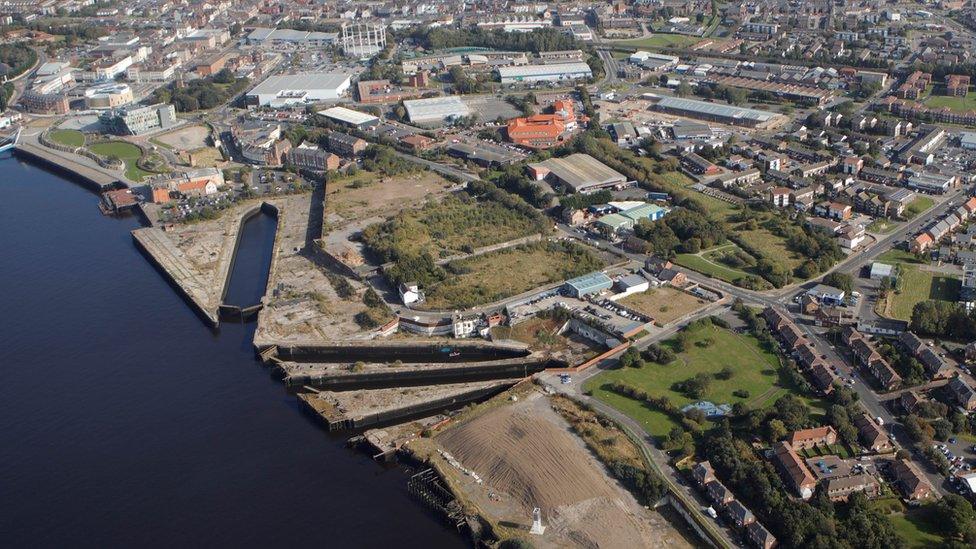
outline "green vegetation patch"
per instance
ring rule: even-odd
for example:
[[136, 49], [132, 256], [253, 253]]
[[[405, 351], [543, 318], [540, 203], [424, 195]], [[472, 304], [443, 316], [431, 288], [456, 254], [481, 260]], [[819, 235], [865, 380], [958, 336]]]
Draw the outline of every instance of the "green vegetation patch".
[[526, 292], [535, 288], [579, 276], [602, 268], [606, 265], [604, 261], [581, 245], [569, 242], [541, 242], [511, 247], [469, 258], [453, 261], [435, 269], [436, 282], [425, 287], [426, 295], [425, 309], [462, 309], [485, 304]]
[[[763, 349], [754, 336], [738, 334], [705, 322], [685, 331], [685, 335], [668, 341], [663, 345], [676, 351], [677, 359], [666, 366], [650, 362], [641, 368], [621, 368], [598, 375], [587, 382], [586, 388], [592, 391], [594, 396], [634, 418], [653, 436], [665, 436], [676, 424], [667, 414], [650, 408], [642, 403], [609, 390], [609, 386], [615, 382], [627, 384], [645, 391], [653, 398], [667, 397], [676, 408], [700, 400], [707, 400], [717, 404], [744, 402], [754, 407], [764, 407], [787, 392], [779, 383], [779, 360], [775, 355]], [[701, 398], [690, 398], [687, 393], [680, 390], [680, 384], [700, 374], [712, 377]], [[731, 375], [726, 379], [718, 379], [725, 368]]]
[[937, 508], [932, 504], [908, 510], [901, 501], [893, 497], [887, 497], [872, 501], [869, 506], [886, 514], [898, 534], [906, 543], [908, 548], [915, 549], [940, 546], [945, 541], [941, 534], [942, 530], [941, 526], [943, 519], [939, 517]]
[[888, 219], [882, 219], [880, 218], [875, 220], [867, 226], [866, 230], [871, 233], [880, 234], [889, 234], [899, 227], [898, 223]]
[[961, 286], [961, 281], [953, 277], [929, 271], [923, 270], [918, 267], [904, 264], [899, 266], [899, 275], [901, 279], [897, 284], [897, 289], [889, 294], [884, 312], [885, 316], [901, 320], [910, 320], [915, 305], [923, 301], [932, 300], [954, 303], [958, 300], [958, 296]]
[[933, 95], [927, 98], [924, 102], [925, 105], [936, 108], [948, 107], [951, 111], [958, 112], [963, 112], [976, 109], [976, 93], [970, 92], [964, 97]]
[[508, 241], [544, 231], [545, 227], [536, 219], [528, 217], [504, 204], [490, 199], [478, 200], [466, 194], [460, 193], [446, 197], [442, 201], [430, 203], [419, 209], [403, 212], [384, 222], [369, 226], [363, 232], [363, 239], [369, 249], [385, 262], [408, 255], [427, 253], [434, 257], [446, 257], [461, 253], [469, 253], [478, 248]]
[[67, 129], [58, 129], [49, 132], [48, 137], [54, 142], [65, 146], [78, 148], [85, 144], [85, 137], [83, 133], [77, 130]]
[[922, 213], [930, 208], [934, 205], [934, 199], [928, 196], [921, 195], [923, 196], [918, 196], [910, 203], [905, 207], [904, 215], [907, 219], [911, 219]]
[[132, 181], [140, 181], [144, 178], [153, 174], [140, 168], [137, 164], [142, 154], [141, 149], [136, 145], [122, 141], [107, 141], [109, 142], [98, 143], [87, 147], [92, 153], [105, 158], [117, 158], [125, 163], [125, 176]]
[[904, 250], [893, 248], [883, 253], [877, 257], [876, 261], [884, 263], [896, 263], [919, 264], [927, 264], [927, 262]]
[[729, 249], [739, 249], [735, 246], [729, 246], [725, 245], [699, 254], [676, 254], [675, 263], [706, 275], [715, 278], [731, 283], [735, 283], [749, 276], [745, 271], [727, 266], [722, 264], [722, 259]]

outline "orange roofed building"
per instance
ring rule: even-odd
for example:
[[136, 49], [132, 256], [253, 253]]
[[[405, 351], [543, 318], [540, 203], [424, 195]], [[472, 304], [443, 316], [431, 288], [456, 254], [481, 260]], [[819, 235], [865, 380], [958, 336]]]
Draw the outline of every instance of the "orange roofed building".
[[551, 147], [561, 143], [567, 132], [573, 131], [576, 127], [576, 118], [572, 102], [567, 100], [557, 100], [553, 105], [554, 110], [553, 114], [543, 114], [517, 118], [513, 119], [508, 123], [507, 130], [508, 139], [515, 144], [526, 147], [539, 149]]
[[152, 196], [152, 202], [157, 204], [168, 203], [172, 198], [174, 192], [184, 196], [203, 196], [215, 194], [224, 183], [222, 171], [216, 168], [205, 168], [184, 173], [171, 177], [154, 181], [150, 185]]

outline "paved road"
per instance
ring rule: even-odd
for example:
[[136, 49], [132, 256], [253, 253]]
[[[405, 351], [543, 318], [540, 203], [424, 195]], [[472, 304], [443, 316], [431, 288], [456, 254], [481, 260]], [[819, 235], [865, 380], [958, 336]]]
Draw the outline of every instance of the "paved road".
[[[572, 376], [572, 384], [561, 384], [558, 374], [542, 372], [538, 377], [547, 385], [557, 392], [570, 396], [591, 406], [630, 429], [638, 438], [645, 456], [651, 461], [664, 481], [688, 503], [689, 510], [698, 514], [704, 522], [715, 526], [713, 532], [719, 535], [729, 547], [738, 547], [737, 536], [732, 530], [718, 526], [715, 521], [703, 513], [701, 509], [710, 505], [695, 489], [684, 482], [681, 473], [671, 465], [669, 456], [657, 446], [654, 438], [647, 434], [643, 426], [635, 420], [601, 401], [582, 393], [582, 387], [587, 380], [607, 370], [617, 367], [617, 357], [611, 357], [586, 370]], [[720, 313], [728, 308], [721, 305], [708, 307], [691, 316], [639, 341], [635, 346], [639, 348], [645, 348], [650, 344], [664, 340], [672, 336], [689, 323], [704, 317]]]

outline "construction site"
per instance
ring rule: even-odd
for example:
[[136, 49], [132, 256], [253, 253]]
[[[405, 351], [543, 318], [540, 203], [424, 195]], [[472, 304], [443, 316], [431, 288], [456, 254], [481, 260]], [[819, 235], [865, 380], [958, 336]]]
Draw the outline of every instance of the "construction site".
[[[454, 498], [454, 514], [465, 516], [474, 536], [485, 541], [522, 538], [536, 547], [692, 547], [692, 543], [657, 511], [644, 507], [618, 482], [557, 409], [576, 406], [571, 401], [557, 403], [538, 386], [527, 380], [479, 406], [470, 409], [425, 431], [427, 435], [406, 443], [406, 453], [430, 467]], [[637, 453], [627, 438], [612, 440], [624, 452]], [[536, 508], [539, 521], [533, 525]]]

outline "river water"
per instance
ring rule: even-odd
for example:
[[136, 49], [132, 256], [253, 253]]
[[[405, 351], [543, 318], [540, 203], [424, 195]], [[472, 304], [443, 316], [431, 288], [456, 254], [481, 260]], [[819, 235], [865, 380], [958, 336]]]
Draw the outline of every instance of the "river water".
[[[368, 457], [345, 447], [343, 438], [331, 437], [298, 408], [297, 404], [254, 358], [251, 343], [254, 325], [225, 324], [217, 333], [210, 331], [135, 248], [128, 231], [140, 225], [135, 218], [115, 219], [100, 215], [95, 194], [43, 169], [6, 157], [0, 160], [0, 287], [4, 303], [0, 326], [0, 544], [4, 547], [260, 547], [285, 546], [364, 547], [464, 547], [466, 542], [406, 494], [404, 469], [380, 467]], [[261, 224], [240, 245], [260, 259], [269, 234]], [[256, 272], [250, 287], [263, 288], [264, 273]], [[235, 271], [232, 284], [247, 286]], [[260, 216], [257, 223], [273, 223], [273, 219]]]

